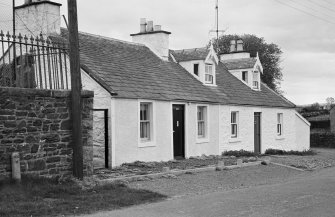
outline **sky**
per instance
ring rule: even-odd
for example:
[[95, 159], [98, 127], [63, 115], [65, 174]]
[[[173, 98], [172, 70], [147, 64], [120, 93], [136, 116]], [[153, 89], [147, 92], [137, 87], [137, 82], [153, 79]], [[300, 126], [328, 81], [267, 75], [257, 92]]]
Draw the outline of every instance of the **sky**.
[[[226, 30], [225, 34], [253, 34], [264, 38], [266, 42], [277, 44], [283, 51], [281, 66], [283, 75], [283, 80], [280, 87], [284, 92], [284, 96], [298, 105], [309, 104], [316, 102], [323, 103], [327, 97], [335, 97], [335, 1], [331, 0], [219, 0], [219, 29]], [[130, 34], [139, 32], [139, 18], [146, 18], [154, 21], [154, 24], [162, 25], [162, 29], [171, 32], [170, 39], [170, 49], [177, 49], [204, 47], [210, 39], [209, 31], [215, 27], [215, 0], [128, 0], [124, 1], [116, 0], [77, 0], [78, 8], [79, 31], [102, 35], [127, 41], [131, 41]], [[67, 0], [52, 0], [62, 4], [61, 14], [67, 15]], [[17, 0], [17, 5], [21, 4], [23, 0]]]

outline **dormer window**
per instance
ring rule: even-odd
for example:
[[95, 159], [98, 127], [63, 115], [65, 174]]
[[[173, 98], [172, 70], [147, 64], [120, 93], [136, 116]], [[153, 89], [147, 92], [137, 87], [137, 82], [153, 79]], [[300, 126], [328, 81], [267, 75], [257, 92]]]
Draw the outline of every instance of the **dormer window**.
[[248, 83], [248, 71], [242, 71], [242, 80], [247, 83]]
[[259, 75], [258, 71], [254, 71], [253, 74], [253, 89], [259, 89]]
[[197, 63], [198, 64], [194, 64], [193, 67], [193, 73], [197, 76], [199, 76], [199, 64]]
[[213, 65], [209, 64], [205, 64], [205, 83], [208, 84], [213, 84]]

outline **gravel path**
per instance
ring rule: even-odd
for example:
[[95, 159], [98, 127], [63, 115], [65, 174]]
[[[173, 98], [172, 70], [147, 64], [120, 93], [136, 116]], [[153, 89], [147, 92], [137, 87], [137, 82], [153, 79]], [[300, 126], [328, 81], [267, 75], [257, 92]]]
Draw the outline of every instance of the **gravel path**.
[[288, 180], [293, 177], [304, 174], [307, 172], [302, 172], [279, 166], [271, 165], [265, 166], [262, 165], [258, 166], [246, 167], [232, 170], [214, 171], [179, 175], [175, 177], [154, 179], [150, 181], [142, 181], [132, 182], [127, 185], [130, 187], [140, 189], [146, 189], [164, 194], [171, 197], [177, 197], [195, 194], [201, 194], [218, 191], [222, 191], [240, 188], [247, 188], [253, 186], [269, 184], [281, 182]]
[[317, 148], [312, 148], [317, 154], [313, 156], [298, 156], [294, 155], [278, 156], [271, 156], [271, 161], [273, 162], [291, 166], [303, 169], [310, 170], [315, 170], [335, 166], [335, 149]]
[[[193, 157], [189, 159], [178, 160], [174, 160], [165, 162], [144, 162], [138, 161], [131, 163], [126, 163], [116, 168], [110, 169], [97, 169], [95, 172], [96, 177], [102, 179], [106, 179], [123, 177], [127, 177], [137, 175], [144, 175], [164, 172], [164, 168], [174, 169], [181, 170], [198, 168], [212, 166], [216, 165], [220, 162], [227, 166], [230, 165], [237, 165], [237, 158], [228, 156], [204, 156], [204, 155], [200, 157]], [[240, 157], [245, 162], [252, 162], [258, 159], [254, 157]]]

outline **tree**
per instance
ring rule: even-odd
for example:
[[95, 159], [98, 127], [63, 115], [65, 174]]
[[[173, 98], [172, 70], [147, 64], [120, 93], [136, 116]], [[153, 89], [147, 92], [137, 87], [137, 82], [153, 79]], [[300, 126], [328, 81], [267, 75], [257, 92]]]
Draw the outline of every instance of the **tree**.
[[335, 99], [332, 97], [327, 97], [326, 100], [327, 104], [327, 108], [330, 109], [331, 109], [332, 105], [335, 103]]
[[280, 89], [280, 83], [282, 80], [283, 75], [282, 74], [282, 68], [280, 67], [281, 57], [282, 52], [278, 45], [273, 43], [269, 43], [265, 42], [264, 38], [260, 38], [254, 35], [248, 34], [242, 35], [224, 35], [220, 37], [218, 41], [214, 40], [213, 46], [218, 49], [218, 53], [229, 53], [230, 49], [230, 40], [241, 38], [244, 42], [244, 50], [251, 53], [251, 57], [256, 57], [258, 52], [259, 57], [263, 67], [263, 73], [261, 77], [263, 82], [269, 86], [272, 89], [278, 93], [282, 94], [282, 91]]

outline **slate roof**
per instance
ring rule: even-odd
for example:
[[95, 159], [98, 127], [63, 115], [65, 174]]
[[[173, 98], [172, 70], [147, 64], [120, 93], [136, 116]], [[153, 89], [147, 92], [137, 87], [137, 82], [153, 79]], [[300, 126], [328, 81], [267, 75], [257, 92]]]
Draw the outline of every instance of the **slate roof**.
[[242, 69], [253, 68], [257, 60], [255, 59], [257, 58], [238, 58], [240, 59], [224, 60], [222, 61], [226, 66], [228, 70]]
[[[83, 69], [106, 89], [111, 93], [116, 93], [116, 98], [148, 99], [172, 101], [185, 101], [224, 104], [248, 105], [278, 107], [294, 107], [296, 106], [275, 93], [262, 83], [261, 91], [254, 91], [239, 80], [228, 71], [224, 64], [219, 63], [216, 73], [217, 79], [217, 87], [205, 86], [177, 63], [170, 61], [164, 61], [159, 58], [148, 48], [144, 45], [126, 42], [100, 36], [80, 32], [79, 37], [81, 64]], [[67, 36], [66, 30], [62, 29], [63, 38]]]
[[209, 49], [205, 47], [201, 48], [186, 49], [180, 50], [170, 50], [170, 53], [173, 55], [177, 62], [187, 61], [194, 60], [205, 60], [209, 52]]

